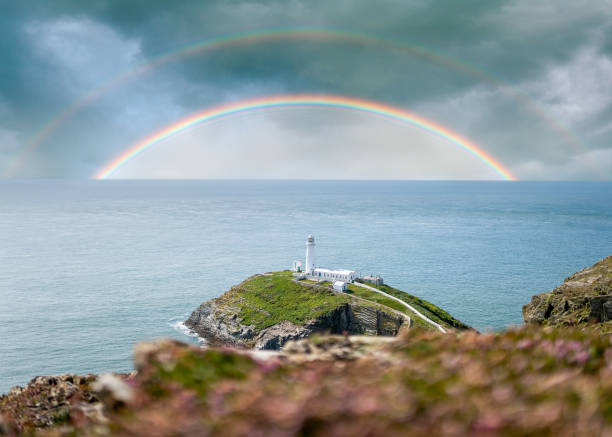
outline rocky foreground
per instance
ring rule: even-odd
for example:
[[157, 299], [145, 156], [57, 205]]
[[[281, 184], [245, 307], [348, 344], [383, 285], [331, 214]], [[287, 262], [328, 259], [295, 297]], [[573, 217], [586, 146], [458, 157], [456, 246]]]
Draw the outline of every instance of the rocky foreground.
[[[35, 393], [44, 390], [36, 380], [27, 387], [28, 398], [14, 392], [0, 399], [0, 409], [4, 417], [0, 428], [4, 434], [13, 435], [31, 431], [36, 435], [57, 436], [351, 436], [612, 436], [612, 337], [590, 330], [528, 327], [497, 334], [479, 334], [473, 331], [445, 334], [420, 330], [409, 330], [397, 337], [319, 337], [289, 342], [281, 353], [230, 349], [202, 349], [172, 341], [142, 344], [135, 351], [136, 374], [128, 377], [106, 375], [100, 384], [91, 384], [67, 399], [69, 408], [52, 427], [48, 421], [38, 422], [28, 413], [38, 401]], [[84, 414], [82, 403], [90, 395], [96, 398], [91, 403], [100, 414]]]
[[[612, 258], [608, 258], [570, 277], [557, 290], [537, 296], [524, 309], [526, 326], [505, 332], [482, 334], [466, 328], [438, 307], [389, 287], [384, 291], [401, 296], [450, 328], [446, 334], [413, 323], [409, 315], [394, 308], [377, 294], [367, 295], [356, 289], [346, 294], [331, 293], [323, 286], [288, 283], [283, 273], [254, 276], [218, 299], [201, 306], [190, 319], [196, 326], [213, 313], [211, 329], [221, 343], [243, 346], [199, 348], [168, 339], [136, 346], [134, 362], [136, 371], [128, 375], [69, 375], [35, 378], [24, 388], [16, 387], [0, 398], [0, 435], [73, 436], [338, 436], [556, 436], [612, 436], [612, 339], [609, 314]], [[279, 352], [244, 348], [261, 342], [265, 333], [288, 322], [297, 327], [308, 327], [311, 320], [327, 321], [334, 325], [374, 336], [322, 335], [310, 332], [307, 339], [280, 337], [272, 345], [283, 346]], [[363, 318], [352, 306], [362, 304], [370, 316]], [[384, 320], [376, 311], [385, 312]]]
[[608, 333], [612, 332], [612, 255], [589, 267], [570, 276], [558, 287], [551, 291], [533, 296], [531, 302], [523, 307], [523, 316], [526, 323], [551, 326], [593, 326], [602, 331]]
[[[351, 285], [345, 293], [335, 292], [329, 283], [319, 284], [307, 281], [295, 282], [290, 271], [254, 275], [217, 298], [204, 303], [193, 312], [185, 324], [212, 345], [227, 345], [258, 349], [279, 350], [287, 341], [305, 338], [315, 333], [322, 333], [383, 336], [396, 336], [401, 330], [415, 327], [426, 329], [435, 329], [397, 302], [371, 291]], [[450, 329], [468, 329], [468, 327], [431, 303], [387, 286], [382, 286], [386, 292], [406, 301], [437, 322]]]

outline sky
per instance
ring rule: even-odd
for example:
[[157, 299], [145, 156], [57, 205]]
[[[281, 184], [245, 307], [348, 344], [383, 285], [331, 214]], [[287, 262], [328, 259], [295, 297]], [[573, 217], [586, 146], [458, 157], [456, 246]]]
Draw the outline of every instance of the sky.
[[[250, 0], [163, 1], [145, 0], [53, 0], [0, 1], [0, 176], [26, 178], [89, 178], [137, 141], [194, 113], [228, 103], [275, 95], [308, 93], [345, 96], [390, 105], [431, 120], [473, 142], [521, 180], [612, 180], [612, 0], [482, 0], [442, 1], [406, 0]], [[279, 108], [235, 116], [194, 127], [155, 145], [113, 173], [115, 178], [258, 178], [371, 179], [500, 179], [491, 169], [458, 147], [408, 124], [354, 111], [319, 108]], [[174, 58], [135, 75], [128, 72], [187, 46], [230, 35], [283, 29], [290, 33], [272, 39], [247, 40]], [[304, 30], [349, 33], [353, 38], [299, 36]]]

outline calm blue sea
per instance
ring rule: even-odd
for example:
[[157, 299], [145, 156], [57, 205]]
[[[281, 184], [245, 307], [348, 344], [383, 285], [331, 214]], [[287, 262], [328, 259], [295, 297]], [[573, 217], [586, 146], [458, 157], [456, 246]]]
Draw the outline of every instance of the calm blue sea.
[[176, 327], [199, 303], [217, 296], [252, 273], [289, 268], [293, 259], [304, 258], [306, 234], [313, 233], [317, 241], [317, 264], [327, 267], [353, 268], [364, 274], [381, 274], [388, 283], [433, 302], [479, 330], [498, 329], [521, 322], [521, 308], [533, 294], [553, 289], [568, 275], [612, 253], [612, 183], [403, 182], [243, 181], [54, 181], [0, 180], [0, 393], [37, 375], [131, 370], [132, 347], [138, 341], [168, 336], [194, 342]]

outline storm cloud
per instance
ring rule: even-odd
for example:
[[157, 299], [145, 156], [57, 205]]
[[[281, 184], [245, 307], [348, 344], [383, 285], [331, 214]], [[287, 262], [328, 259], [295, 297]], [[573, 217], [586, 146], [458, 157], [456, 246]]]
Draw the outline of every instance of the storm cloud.
[[[473, 0], [458, 2], [424, 1], [321, 1], [152, 1], [20, 1], [0, 4], [0, 175], [22, 177], [88, 177], [135, 141], [194, 112], [223, 103], [281, 93], [316, 93], [352, 96], [397, 106], [435, 121], [476, 142], [522, 179], [610, 179], [612, 175], [612, 0], [581, 1]], [[117, 177], [190, 177], [479, 179], [496, 178], [486, 167], [441, 141], [414, 128], [366, 116], [319, 109], [289, 109], [242, 116], [203, 126], [172, 138], [122, 168]], [[264, 31], [268, 29], [323, 29], [347, 32], [369, 38], [281, 38], [239, 43], [177, 59], [124, 81], [86, 103], [49, 129], [48, 124], [93, 90], [134, 68], [191, 44], [228, 35]], [[322, 166], [319, 156], [331, 158]]]

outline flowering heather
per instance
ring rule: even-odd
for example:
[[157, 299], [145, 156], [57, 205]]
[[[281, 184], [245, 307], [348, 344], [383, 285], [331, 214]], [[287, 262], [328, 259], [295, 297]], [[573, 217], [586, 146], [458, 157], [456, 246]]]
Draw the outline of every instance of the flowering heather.
[[59, 435], [70, 430], [74, 435], [165, 436], [187, 435], [202, 436], [375, 436], [527, 436], [612, 436], [612, 344], [610, 336], [591, 331], [532, 327], [500, 333], [480, 334], [471, 331], [447, 334], [414, 330], [396, 339], [370, 339], [362, 343], [360, 338], [320, 337], [289, 344], [281, 355], [261, 355], [222, 349], [203, 350], [172, 341], [141, 345], [136, 352], [137, 377], [125, 383], [131, 385], [132, 399], [124, 405], [106, 404], [107, 421], [75, 421], [71, 412], [69, 428], [47, 428], [44, 435]]

